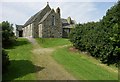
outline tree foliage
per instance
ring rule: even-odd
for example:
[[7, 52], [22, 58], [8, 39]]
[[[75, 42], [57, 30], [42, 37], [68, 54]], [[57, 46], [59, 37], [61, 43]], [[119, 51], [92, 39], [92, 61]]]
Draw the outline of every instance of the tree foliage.
[[15, 40], [15, 37], [13, 31], [13, 25], [11, 24], [7, 21], [3, 21], [1, 24], [2, 30], [2, 47], [6, 47], [11, 45]]
[[80, 50], [89, 52], [91, 55], [95, 57], [100, 59], [103, 63], [107, 63], [108, 65], [113, 64], [119, 65], [118, 64], [118, 63], [120, 59], [119, 54], [120, 56], [120, 25], [119, 27], [120, 23], [120, 13], [119, 15], [120, 11], [120, 1], [112, 7], [106, 12], [106, 16], [105, 16], [98, 22], [90, 22], [82, 24], [77, 24], [75, 29], [74, 29], [70, 35], [70, 40], [76, 48], [80, 49]]
[[10, 63], [9, 59], [8, 54], [3, 48], [2, 50], [2, 73], [3, 73], [7, 72], [8, 68], [8, 67]]
[[[14, 43], [12, 42], [15, 42], [15, 37], [13, 32], [13, 28], [12, 24], [11, 24], [7, 21], [3, 21], [0, 25], [1, 28], [2, 26], [2, 48], [5, 48], [9, 46], [12, 46], [10, 45]], [[2, 50], [2, 73], [5, 74], [3, 73], [7, 72], [8, 67], [10, 63], [8, 53], [3, 49]]]

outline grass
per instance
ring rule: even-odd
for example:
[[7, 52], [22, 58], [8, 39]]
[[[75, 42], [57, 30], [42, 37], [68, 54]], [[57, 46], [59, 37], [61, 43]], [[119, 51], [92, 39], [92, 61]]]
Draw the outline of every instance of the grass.
[[58, 38], [36, 38], [37, 41], [40, 45], [41, 46], [45, 48], [51, 47], [55, 47], [65, 45], [70, 44], [70, 41], [68, 39]]
[[[83, 80], [118, 80], [118, 73], [112, 71], [105, 68], [105, 67], [98, 65], [96, 65], [101, 63], [97, 62], [97, 60], [94, 60], [91, 58], [84, 56], [85, 55], [77, 52], [68, 51], [70, 50], [67, 48], [61, 48], [59, 49], [52, 53], [54, 54], [52, 55], [55, 60], [60, 64], [63, 65], [64, 68], [74, 76], [78, 79]], [[109, 68], [111, 67], [106, 67]]]
[[20, 38], [22, 39], [17, 39], [17, 42], [13, 45], [15, 46], [5, 50], [9, 51], [8, 52], [8, 53], [10, 60], [10, 65], [8, 69], [8, 72], [7, 73], [3, 75], [3, 80], [34, 80], [36, 79], [35, 76], [34, 72], [36, 72], [35, 69], [35, 67], [37, 66], [33, 65], [32, 60], [32, 54], [31, 52], [32, 46], [31, 42], [30, 44], [26, 39]]
[[[78, 79], [83, 80], [118, 80], [118, 73], [112, 71], [117, 69], [113, 67], [106, 67], [99, 65], [101, 63], [97, 60], [93, 59], [90, 57], [81, 53], [69, 51], [69, 47], [59, 48], [55, 48], [58, 46], [67, 45], [71, 44], [68, 39], [64, 39], [56, 38], [57, 39], [50, 38], [46, 38], [42, 39], [38, 38], [36, 39], [40, 46], [47, 48], [54, 48], [56, 49], [53, 53], [52, 57], [60, 64], [70, 73], [75, 77]], [[31, 52], [32, 48], [32, 44], [27, 41], [29, 40], [24, 39], [20, 38], [22, 39], [18, 39], [14, 46], [8, 49], [5, 49], [8, 51], [11, 64], [10, 65], [8, 71], [4, 76], [3, 74], [3, 80], [12, 80], [10, 81], [17, 80], [36, 80], [36, 78], [35, 73], [41, 69], [43, 69], [37, 66], [35, 66], [32, 62], [32, 54]], [[39, 68], [39, 70], [35, 70], [35, 68]], [[108, 68], [114, 69], [113, 70], [109, 70]]]

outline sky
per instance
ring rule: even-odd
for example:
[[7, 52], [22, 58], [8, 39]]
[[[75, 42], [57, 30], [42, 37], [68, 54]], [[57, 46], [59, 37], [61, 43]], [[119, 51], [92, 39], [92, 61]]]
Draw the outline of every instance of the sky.
[[[105, 2], [105, 0], [97, 1], [91, 0], [93, 1], [86, 0], [88, 1], [83, 0], [85, 1], [71, 0], [72, 1], [64, 0], [65, 1], [59, 0], [55, 2], [56, 1], [51, 1], [49, 0], [49, 3], [50, 7], [56, 10], [57, 7], [60, 7], [61, 11], [61, 18], [67, 18], [69, 16], [78, 23], [84, 23], [94, 21], [99, 21], [105, 14], [108, 9], [114, 5], [117, 1], [118, 0], [113, 0], [111, 1], [109, 0]], [[13, 24], [18, 24], [22, 25], [25, 24], [26, 21], [32, 16], [42, 9], [47, 5], [47, 1], [46, 0], [42, 1], [32, 0], [33, 1], [28, 0], [30, 1], [24, 0], [26, 1], [22, 0], [24, 1], [16, 0], [18, 1], [12, 0], [8, 0], [10, 1], [5, 0], [0, 3], [0, 5], [3, 7], [0, 7], [0, 22], [4, 21], [8, 21]]]

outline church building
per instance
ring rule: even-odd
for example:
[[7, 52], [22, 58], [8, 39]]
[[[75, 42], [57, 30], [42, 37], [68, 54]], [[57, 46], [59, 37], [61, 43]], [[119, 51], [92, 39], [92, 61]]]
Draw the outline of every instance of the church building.
[[72, 21], [70, 17], [67, 18], [69, 19], [65, 19], [61, 18], [61, 14], [59, 6], [56, 10], [50, 8], [49, 4], [47, 3], [46, 7], [40, 11], [36, 13], [36, 14], [30, 17], [30, 19], [28, 19], [28, 21], [23, 25], [16, 25], [16, 36], [19, 37], [28, 37], [39, 38], [37, 37], [44, 38], [57, 38], [68, 37], [70, 32], [73, 27], [74, 29], [75, 23], [75, 22], [73, 19]]

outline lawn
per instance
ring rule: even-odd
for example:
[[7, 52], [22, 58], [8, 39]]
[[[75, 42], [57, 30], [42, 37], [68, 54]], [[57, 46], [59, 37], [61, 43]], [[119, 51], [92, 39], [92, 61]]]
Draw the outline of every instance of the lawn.
[[[60, 64], [69, 72], [78, 79], [83, 80], [118, 80], [118, 74], [119, 73], [115, 72], [112, 71], [115, 70], [117, 71], [117, 68], [113, 68], [108, 66], [101, 66], [100, 62], [99, 61], [87, 56], [84, 54], [77, 52], [73, 52], [68, 49], [68, 47], [64, 48], [57, 49], [55, 52], [54, 51], [52, 57]], [[113, 70], [109, 70], [112, 69], [113, 69]]]
[[[69, 50], [69, 47], [63, 47], [57, 48], [58, 46], [62, 46], [71, 44], [68, 39], [54, 38], [56, 39], [50, 38], [46, 38], [40, 39], [42, 38], [36, 38], [37, 41], [40, 45], [41, 46], [45, 48], [54, 48], [55, 50], [52, 55], [51, 55], [55, 61], [64, 67], [62, 68], [64, 68], [76, 78], [80, 80], [116, 80], [118, 79], [118, 75], [117, 68], [116, 69], [113, 65], [112, 67], [110, 66], [101, 65], [101, 63], [97, 60], [93, 58], [92, 57], [79, 52], [78, 51], [74, 52]], [[9, 56], [11, 63], [9, 67], [8, 72], [4, 75], [3, 76], [3, 80], [12, 80], [10, 81], [17, 80], [36, 80], [36, 75], [34, 74], [40, 70], [36, 70], [35, 68], [39, 69], [41, 68], [37, 66], [32, 63], [32, 61], [34, 61], [32, 57], [33, 56], [31, 51], [33, 48], [31, 43], [29, 43], [27, 39], [19, 38], [21, 39], [17, 39], [17, 42], [13, 45], [15, 46], [8, 48], [10, 49], [5, 49], [8, 51], [9, 55]]]
[[113, 66], [107, 66], [103, 64], [101, 64], [99, 60], [96, 60], [96, 59], [92, 57], [79, 52], [74, 52], [69, 50], [69, 47], [57, 48], [56, 47], [58, 46], [67, 45], [71, 44], [68, 39], [54, 38], [56, 39], [52, 38], [46, 38], [40, 39], [42, 38], [38, 38], [36, 39], [37, 41], [40, 45], [41, 46], [47, 48], [54, 48], [56, 49], [53, 53], [52, 57], [60, 64], [70, 73], [75, 77], [80, 80], [118, 80], [118, 75], [117, 68]]
[[37, 66], [33, 65], [32, 60], [32, 54], [31, 52], [32, 48], [32, 44], [28, 42], [28, 40], [21, 38], [22, 39], [17, 39], [17, 42], [13, 45], [15, 46], [8, 48], [10, 49], [6, 49], [9, 55], [10, 61], [10, 65], [8, 69], [8, 72], [4, 75], [3, 76], [3, 80], [34, 80], [36, 79], [35, 76], [34, 72], [36, 72], [35, 69], [35, 67]]
[[51, 47], [55, 47], [65, 45], [70, 44], [70, 41], [68, 39], [58, 38], [36, 38], [37, 41], [40, 45], [41, 46], [45, 48]]

